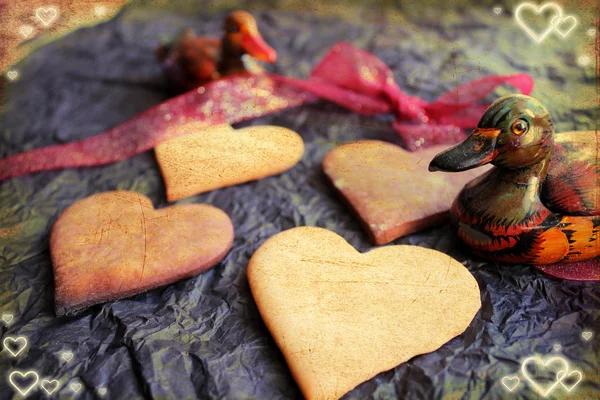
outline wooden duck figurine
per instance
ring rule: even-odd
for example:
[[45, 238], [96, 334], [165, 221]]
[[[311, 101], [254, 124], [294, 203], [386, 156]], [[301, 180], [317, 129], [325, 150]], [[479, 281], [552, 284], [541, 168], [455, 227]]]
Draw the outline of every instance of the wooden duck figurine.
[[226, 17], [224, 24], [224, 35], [222, 40], [210, 37], [197, 37], [192, 29], [188, 28], [183, 31], [173, 43], [161, 46], [156, 51], [157, 58], [162, 62], [168, 77], [177, 88], [185, 90], [189, 90], [224, 76], [247, 71], [242, 58], [246, 54], [263, 61], [271, 63], [275, 62], [277, 57], [276, 51], [265, 43], [258, 29], [255, 19], [246, 11], [234, 11]]
[[600, 132], [567, 132], [555, 135], [552, 120], [546, 108], [536, 99], [523, 95], [511, 95], [496, 100], [486, 111], [473, 133], [461, 143], [437, 155], [428, 166], [430, 171], [462, 171], [489, 163], [496, 165], [491, 170], [467, 184], [457, 197], [451, 209], [452, 222], [458, 227], [458, 236], [480, 256], [487, 259], [512, 263], [549, 264], [589, 260], [600, 256]]

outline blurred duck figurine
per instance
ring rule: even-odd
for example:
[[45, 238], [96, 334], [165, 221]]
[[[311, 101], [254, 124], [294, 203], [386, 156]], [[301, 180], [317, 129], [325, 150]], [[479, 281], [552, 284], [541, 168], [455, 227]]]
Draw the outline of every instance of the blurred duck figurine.
[[252, 15], [244, 11], [234, 11], [226, 17], [224, 24], [224, 35], [222, 40], [210, 37], [197, 37], [192, 29], [187, 28], [178, 36], [174, 42], [159, 47], [156, 52], [157, 58], [161, 61], [172, 84], [179, 90], [189, 90], [211, 81], [227, 75], [248, 72], [242, 57], [246, 54], [263, 61], [271, 63], [275, 62], [277, 57], [276, 51], [265, 43], [259, 31], [255, 20]]
[[511, 95], [496, 100], [486, 111], [473, 133], [461, 143], [437, 155], [429, 165], [429, 171], [462, 171], [489, 163], [496, 165], [491, 170], [466, 185], [455, 201], [451, 210], [452, 220], [458, 229], [458, 236], [481, 257], [502, 262], [540, 264], [564, 263], [594, 259], [600, 255], [600, 133], [592, 131], [554, 134], [552, 119], [545, 107], [536, 99], [523, 95]]

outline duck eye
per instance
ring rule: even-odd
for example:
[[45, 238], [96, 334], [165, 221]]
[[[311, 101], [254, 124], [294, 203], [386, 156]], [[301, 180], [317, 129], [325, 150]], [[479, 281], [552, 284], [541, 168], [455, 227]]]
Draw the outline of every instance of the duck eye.
[[522, 119], [518, 119], [513, 122], [513, 123], [511, 127], [512, 132], [516, 135], [520, 136], [524, 134], [528, 131], [529, 127], [529, 125], [526, 120]]

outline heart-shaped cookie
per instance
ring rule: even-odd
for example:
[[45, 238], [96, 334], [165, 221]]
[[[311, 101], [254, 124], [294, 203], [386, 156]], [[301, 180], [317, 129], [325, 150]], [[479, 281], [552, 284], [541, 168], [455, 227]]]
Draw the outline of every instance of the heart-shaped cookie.
[[50, 248], [54, 270], [55, 286], [55, 302], [57, 315], [69, 314], [94, 304], [123, 298], [204, 272], [220, 261], [228, 252], [233, 242], [234, 230], [230, 218], [221, 210], [209, 205], [195, 204], [175, 206], [155, 210], [150, 199], [138, 193], [125, 191], [115, 191], [92, 195], [71, 205], [59, 216], [52, 229], [50, 237]]
[[155, 148], [156, 157], [166, 185], [167, 200], [173, 201], [215, 189], [247, 182], [282, 173], [297, 164], [304, 152], [304, 145], [301, 137], [295, 131], [275, 126], [252, 126], [236, 130], [227, 124], [206, 129], [194, 122], [171, 128], [184, 131], [177, 133], [177, 138], [164, 142]]
[[360, 141], [340, 145], [326, 154], [323, 161], [324, 171], [338, 193], [345, 199], [357, 216], [375, 244], [380, 245], [388, 243], [400, 237], [431, 226], [445, 222], [449, 216], [449, 210], [455, 198], [466, 183], [487, 170], [490, 166], [454, 174], [428, 171], [428, 166], [432, 158], [447, 147], [441, 146], [434, 146], [418, 152], [410, 153], [393, 144], [380, 141]]
[[317, 227], [298, 227], [280, 233], [267, 240], [250, 259], [248, 267], [249, 284], [262, 318], [282, 352], [295, 379], [307, 399], [337, 399], [360, 383], [417, 355], [434, 351], [467, 328], [481, 306], [478, 283], [464, 266], [441, 252], [415, 246], [400, 245], [383, 247], [361, 254], [336, 233]]

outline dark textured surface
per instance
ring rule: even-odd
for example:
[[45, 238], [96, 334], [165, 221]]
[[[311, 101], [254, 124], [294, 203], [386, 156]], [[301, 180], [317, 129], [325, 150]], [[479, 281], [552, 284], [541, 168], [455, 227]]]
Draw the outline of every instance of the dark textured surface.
[[[317, 225], [337, 232], [362, 252], [371, 247], [366, 234], [326, 183], [320, 164], [324, 155], [338, 143], [365, 138], [399, 142], [386, 118], [358, 116], [323, 101], [256, 120], [251, 123], [281, 125], [298, 131], [306, 142], [306, 154], [294, 169], [282, 175], [193, 197], [178, 203], [210, 203], [228, 212], [237, 230], [233, 247], [222, 263], [204, 275], [120, 301], [96, 306], [74, 317], [57, 319], [54, 315], [52, 267], [48, 250], [49, 229], [59, 214], [70, 204], [91, 194], [114, 189], [139, 191], [151, 198], [157, 208], [166, 206], [163, 182], [151, 151], [109, 166], [41, 173], [0, 182], [0, 314], [13, 312], [15, 319], [8, 328], [0, 321], [1, 336], [27, 336], [30, 347], [15, 359], [0, 351], [0, 398], [18, 398], [7, 382], [9, 371], [35, 369], [41, 377], [61, 381], [60, 399], [71, 395], [67, 385], [78, 380], [84, 385], [77, 398], [95, 398], [97, 387], [108, 387], [108, 399], [167, 398], [280, 399], [301, 397], [284, 361], [259, 316], [249, 290], [245, 272], [250, 255], [271, 235], [294, 226]], [[457, 84], [492, 73], [529, 72], [537, 82], [533, 94], [549, 108], [559, 130], [597, 129], [598, 106], [593, 63], [584, 69], [575, 62], [585, 47], [582, 28], [576, 41], [561, 41], [555, 34], [540, 46], [528, 39], [504, 10], [499, 16], [491, 12], [492, 4], [479, 8], [420, 8], [415, 4], [379, 20], [361, 23], [290, 11], [255, 12], [264, 38], [280, 53], [272, 72], [303, 77], [324, 52], [338, 40], [346, 40], [375, 53], [393, 69], [399, 85], [409, 93], [430, 100]], [[551, 278], [526, 266], [482, 262], [471, 258], [459, 245], [448, 225], [406, 237], [395, 242], [432, 247], [450, 254], [468, 267], [480, 284], [483, 307], [465, 333], [431, 354], [420, 356], [357, 387], [346, 398], [475, 399], [505, 399], [509, 393], [500, 383], [502, 376], [519, 374], [520, 363], [526, 356], [551, 354], [554, 343], [562, 346], [561, 352], [585, 377], [574, 392], [583, 398], [597, 398], [600, 391], [599, 365], [600, 288], [598, 283], [569, 282]], [[118, 124], [166, 98], [164, 80], [152, 53], [161, 35], [172, 36], [183, 25], [193, 25], [199, 34], [218, 32], [223, 14], [176, 14], [131, 7], [106, 24], [80, 30], [39, 50], [18, 65], [22, 78], [5, 86], [6, 94], [0, 119], [0, 157], [28, 149], [87, 137]], [[522, 381], [512, 398], [538, 398]], [[68, 363], [59, 358], [61, 350], [72, 350], [75, 358]], [[582, 330], [598, 330], [589, 342], [581, 339]], [[563, 397], [566, 392], [559, 388], [550, 397]], [[40, 388], [30, 396], [43, 396]]]

